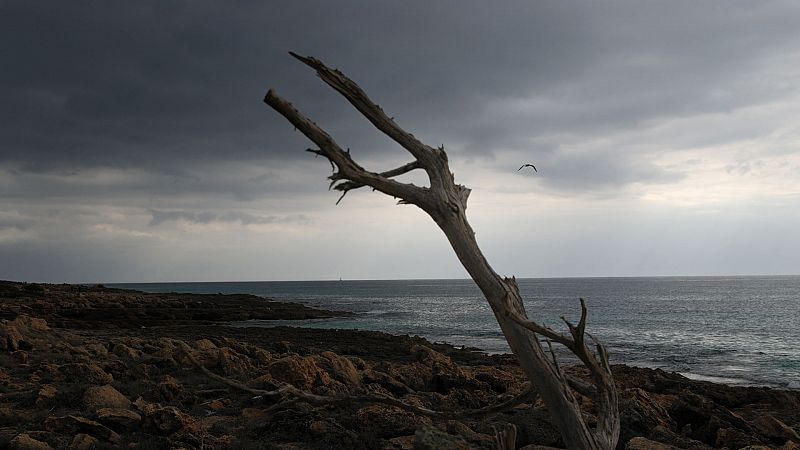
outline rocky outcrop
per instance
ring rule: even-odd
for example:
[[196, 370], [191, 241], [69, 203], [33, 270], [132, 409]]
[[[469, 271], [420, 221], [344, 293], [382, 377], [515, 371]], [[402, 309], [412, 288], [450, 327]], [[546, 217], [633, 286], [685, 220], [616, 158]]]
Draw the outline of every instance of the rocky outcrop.
[[131, 401], [118, 391], [112, 385], [105, 385], [101, 386], [92, 386], [86, 389], [82, 398], [82, 405], [84, 409], [91, 412], [95, 412], [100, 409], [104, 408], [121, 409], [126, 409], [131, 405]]

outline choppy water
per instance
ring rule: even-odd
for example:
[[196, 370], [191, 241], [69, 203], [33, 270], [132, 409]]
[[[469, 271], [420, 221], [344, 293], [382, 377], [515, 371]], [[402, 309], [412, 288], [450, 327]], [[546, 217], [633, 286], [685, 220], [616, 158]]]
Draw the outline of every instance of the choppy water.
[[[695, 277], [518, 279], [519, 285], [530, 317], [555, 328], [561, 327], [560, 315], [575, 321], [579, 315], [578, 297], [585, 297], [589, 310], [588, 330], [609, 347], [613, 362], [678, 371], [687, 376], [732, 384], [751, 384], [800, 389], [800, 276], [775, 277]], [[423, 336], [431, 340], [479, 348], [491, 352], [507, 352], [508, 348], [485, 301], [472, 280], [391, 280], [385, 281], [244, 282], [200, 283], [118, 284], [114, 286], [153, 292], [247, 293], [329, 309], [362, 313], [356, 318], [294, 322], [295, 325], [323, 328], [353, 328]], [[249, 325], [268, 326], [273, 322], [260, 322]]]

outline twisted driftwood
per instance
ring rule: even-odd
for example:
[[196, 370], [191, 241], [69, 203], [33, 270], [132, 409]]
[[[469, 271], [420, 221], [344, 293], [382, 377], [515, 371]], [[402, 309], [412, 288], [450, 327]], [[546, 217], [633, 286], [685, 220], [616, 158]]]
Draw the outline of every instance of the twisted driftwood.
[[[428, 146], [398, 126], [380, 107], [370, 100], [360, 87], [338, 70], [331, 69], [315, 58], [289, 53], [313, 69], [322, 80], [342, 95], [374, 126], [403, 147], [413, 156], [414, 160], [393, 170], [377, 173], [366, 170], [352, 159], [349, 151], [343, 150], [329, 134], [270, 89], [263, 100], [319, 147], [308, 151], [328, 159], [333, 169], [330, 187], [342, 193], [339, 201], [351, 190], [367, 186], [398, 199], [399, 203], [416, 205], [430, 215], [446, 236], [460, 261], [485, 296], [511, 349], [526, 374], [542, 397], [568, 448], [577, 449], [612, 449], [616, 447], [620, 429], [617, 395], [605, 348], [595, 341], [596, 353], [585, 343], [586, 307], [581, 299], [582, 315], [577, 327], [567, 322], [570, 335], [562, 334], [529, 320], [515, 279], [502, 277], [495, 272], [482, 254], [466, 216], [467, 200], [471, 190], [454, 182], [443, 146], [438, 148]], [[567, 378], [554, 360], [549, 360], [539, 340], [539, 335], [565, 346], [577, 356], [589, 370], [593, 386]], [[592, 430], [584, 419], [571, 388], [592, 398], [597, 408], [597, 425]], [[417, 169], [425, 170], [431, 186], [423, 187], [397, 181], [392, 178]]]

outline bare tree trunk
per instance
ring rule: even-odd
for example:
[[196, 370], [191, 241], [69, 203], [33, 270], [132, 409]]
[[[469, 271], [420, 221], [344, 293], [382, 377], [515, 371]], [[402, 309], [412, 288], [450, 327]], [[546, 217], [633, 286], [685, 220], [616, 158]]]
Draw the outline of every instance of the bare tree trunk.
[[[542, 397], [568, 449], [612, 449], [616, 447], [620, 428], [617, 395], [606, 352], [603, 346], [595, 342], [597, 352], [592, 352], [585, 342], [586, 308], [581, 299], [582, 315], [577, 327], [566, 321], [570, 334], [563, 334], [528, 320], [515, 278], [503, 278], [493, 270], [479, 248], [466, 216], [467, 199], [471, 190], [455, 183], [444, 148], [429, 147], [401, 128], [367, 97], [357, 85], [337, 70], [332, 70], [316, 59], [290, 54], [315, 70], [322, 80], [339, 92], [377, 128], [404, 147], [415, 158], [412, 162], [383, 173], [369, 172], [360, 166], [323, 130], [270, 89], [264, 101], [288, 120], [320, 148], [307, 151], [326, 157], [335, 169], [330, 178], [332, 188], [345, 194], [353, 189], [368, 186], [399, 199], [399, 203], [416, 205], [428, 213], [445, 234], [456, 254], [489, 303], [508, 343], [523, 369]], [[589, 370], [594, 386], [568, 379], [554, 360], [549, 359], [539, 340], [539, 335], [565, 346], [577, 356]], [[597, 425], [593, 430], [587, 425], [571, 388], [592, 398], [597, 407]], [[428, 176], [431, 187], [422, 187], [396, 181], [391, 178], [417, 169], [424, 169]]]

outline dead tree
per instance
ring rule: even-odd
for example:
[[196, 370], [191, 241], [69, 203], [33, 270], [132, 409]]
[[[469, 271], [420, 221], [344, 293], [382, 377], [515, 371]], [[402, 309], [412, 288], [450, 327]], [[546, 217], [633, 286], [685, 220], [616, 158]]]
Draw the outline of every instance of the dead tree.
[[[416, 205], [430, 215], [446, 236], [459, 259], [489, 303], [512, 352], [544, 401], [568, 448], [575, 449], [615, 449], [620, 429], [617, 393], [605, 348], [589, 336], [596, 350], [592, 351], [586, 341], [586, 306], [581, 299], [581, 318], [576, 326], [565, 320], [570, 334], [560, 333], [528, 319], [515, 278], [504, 278], [496, 273], [482, 254], [466, 216], [467, 200], [471, 190], [456, 183], [443, 147], [435, 148], [428, 146], [398, 126], [380, 107], [370, 100], [362, 89], [340, 71], [331, 69], [315, 58], [289, 53], [313, 69], [322, 80], [342, 95], [377, 128], [408, 151], [414, 160], [387, 172], [377, 173], [366, 170], [353, 160], [349, 152], [342, 149], [327, 132], [270, 89], [263, 101], [289, 121], [319, 148], [307, 150], [328, 159], [333, 167], [330, 188], [341, 192], [340, 200], [351, 190], [367, 186], [398, 199], [400, 204]], [[550, 359], [541, 344], [540, 336], [565, 346], [580, 359], [590, 373], [592, 384], [566, 377], [554, 358]], [[592, 399], [596, 408], [597, 424], [591, 429], [583, 416], [573, 390]], [[392, 178], [417, 169], [425, 170], [429, 180], [429, 188], [401, 182]]]

